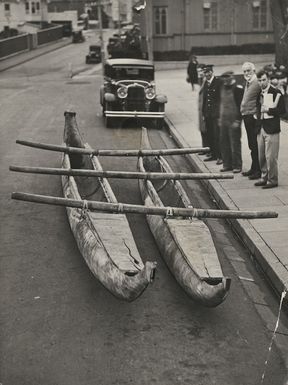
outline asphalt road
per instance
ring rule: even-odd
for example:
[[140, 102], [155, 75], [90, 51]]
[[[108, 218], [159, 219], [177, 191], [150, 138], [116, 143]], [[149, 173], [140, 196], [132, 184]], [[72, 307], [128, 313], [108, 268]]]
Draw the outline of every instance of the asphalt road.
[[[0, 106], [1, 126], [0, 157], [1, 187], [1, 268], [0, 293], [1, 319], [0, 382], [4, 385], [129, 385], [187, 385], [251, 385], [260, 384], [271, 336], [230, 264], [222, 253], [221, 260], [225, 274], [232, 277], [231, 291], [224, 303], [215, 309], [204, 308], [192, 302], [178, 286], [162, 261], [144, 217], [135, 215], [128, 217], [142, 260], [157, 260], [158, 266], [155, 281], [138, 300], [129, 304], [117, 300], [101, 286], [89, 271], [77, 249], [63, 208], [12, 201], [9, 196], [13, 190], [61, 196], [60, 178], [52, 176], [26, 175], [8, 172], [9, 165], [23, 165], [59, 167], [61, 155], [15, 145], [16, 138], [57, 144], [62, 142], [65, 109], [76, 110], [79, 128], [88, 142], [94, 148], [139, 148], [140, 130], [134, 127], [107, 129], [103, 126], [99, 101], [99, 90], [102, 80], [100, 69], [72, 80], [69, 76], [71, 70], [85, 67], [85, 56], [93, 38], [83, 44], [72, 45], [38, 58], [0, 74]], [[255, 277], [255, 288], [271, 302], [271, 308], [278, 305], [250, 262], [248, 257], [223, 221], [209, 221], [218, 251], [225, 250], [247, 260], [246, 269]], [[278, 351], [272, 348], [263, 384], [284, 384], [285, 367]], [[137, 182], [112, 181], [112, 185], [120, 202], [141, 203]], [[102, 163], [106, 169], [120, 169], [135, 170], [136, 161], [105, 159]], [[201, 206], [208, 205], [208, 199], [198, 184], [188, 184], [189, 192]], [[166, 134], [153, 131], [152, 135], [154, 146], [171, 144]], [[186, 166], [183, 161], [174, 159], [175, 166], [183, 170]]]

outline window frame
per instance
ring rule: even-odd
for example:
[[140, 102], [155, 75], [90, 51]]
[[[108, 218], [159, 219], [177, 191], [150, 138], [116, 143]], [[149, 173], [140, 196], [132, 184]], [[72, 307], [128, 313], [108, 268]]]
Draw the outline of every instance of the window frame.
[[263, 31], [267, 30], [268, 26], [268, 6], [269, 8], [268, 0], [260, 0], [256, 2], [260, 4], [258, 5], [260, 6], [255, 5], [253, 1], [251, 5], [252, 7], [252, 27], [253, 31]]
[[214, 32], [218, 30], [219, 26], [219, 13], [218, 2], [216, 1], [211, 1], [203, 3], [203, 28], [205, 32]]
[[36, 3], [37, 2], [33, 1], [31, 3], [31, 14], [36, 15]]
[[35, 5], [36, 14], [38, 14], [39, 15], [41, 10], [40, 5], [40, 1], [36, 1], [36, 5], [35, 3], [36, 7]]
[[[153, 9], [153, 28], [155, 36], [164, 36], [168, 35], [168, 6], [154, 6]], [[157, 12], [159, 12], [159, 16], [158, 18]]]
[[11, 8], [10, 3], [8, 3], [4, 2], [4, 15], [7, 16], [11, 15]]

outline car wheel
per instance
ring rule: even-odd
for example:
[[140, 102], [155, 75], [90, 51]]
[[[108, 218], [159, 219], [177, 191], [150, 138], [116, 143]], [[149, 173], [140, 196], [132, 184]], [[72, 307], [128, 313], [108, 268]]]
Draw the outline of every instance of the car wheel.
[[113, 126], [113, 118], [111, 117], [106, 116], [105, 113], [106, 110], [110, 110], [111, 109], [110, 105], [106, 102], [105, 103], [103, 106], [103, 115], [105, 119], [105, 124], [106, 128], [112, 128]]
[[155, 119], [155, 125], [156, 129], [161, 130], [163, 128], [164, 122], [164, 118], [159, 118]]
[[113, 124], [114, 122], [112, 117], [105, 117], [105, 124], [106, 128], [113, 128], [114, 124]]
[[[155, 119], [154, 120], [154, 124], [156, 128], [157, 129], [161, 130], [163, 128], [164, 122], [164, 118], [157, 118]], [[159, 113], [160, 112], [164, 112], [164, 105], [160, 104], [157, 109]]]

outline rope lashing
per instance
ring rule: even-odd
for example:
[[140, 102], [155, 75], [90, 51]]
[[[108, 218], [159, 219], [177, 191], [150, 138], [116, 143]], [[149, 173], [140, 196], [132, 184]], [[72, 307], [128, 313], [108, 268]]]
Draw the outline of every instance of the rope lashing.
[[89, 208], [88, 205], [88, 201], [84, 199], [83, 201], [83, 205], [82, 210], [86, 210], [86, 212]]
[[166, 217], [173, 216], [173, 209], [171, 207], [167, 207], [166, 216]]
[[123, 213], [124, 211], [123, 203], [118, 203], [118, 211], [119, 213]]
[[193, 220], [195, 217], [195, 210], [193, 206], [192, 205], [188, 205], [187, 208], [192, 210], [193, 209], [194, 209], [193, 213], [190, 218], [190, 222], [193, 222]]
[[81, 212], [81, 220], [84, 220], [86, 217], [87, 212], [89, 209], [88, 205], [88, 201], [84, 199], [83, 202], [83, 204]]
[[194, 208], [193, 207], [192, 220], [194, 218], [198, 218], [199, 214], [198, 213], [198, 209]]

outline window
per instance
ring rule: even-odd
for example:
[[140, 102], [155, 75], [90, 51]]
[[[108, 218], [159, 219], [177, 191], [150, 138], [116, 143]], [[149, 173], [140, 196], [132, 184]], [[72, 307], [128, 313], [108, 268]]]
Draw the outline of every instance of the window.
[[34, 14], [36, 13], [35, 4], [35, 2], [31, 2], [31, 13]]
[[30, 10], [30, 7], [29, 2], [26, 2], [25, 5], [25, 10], [26, 14], [28, 14]]
[[218, 26], [218, 5], [217, 3], [213, 1], [214, 2], [204, 2], [203, 5], [203, 12], [204, 20], [203, 18], [204, 24], [204, 30], [210, 31], [214, 31], [217, 30]]
[[167, 7], [154, 7], [154, 26], [155, 34], [158, 35], [163, 35], [167, 34]]
[[253, 29], [256, 30], [262, 30], [267, 28], [267, 15], [268, 13], [267, 0], [260, 0], [258, 1], [253, 1], [252, 4], [252, 17]]
[[40, 14], [40, 2], [36, 2], [36, 13], [39, 14]]
[[4, 3], [4, 11], [5, 15], [10, 15], [10, 4], [8, 3]]

